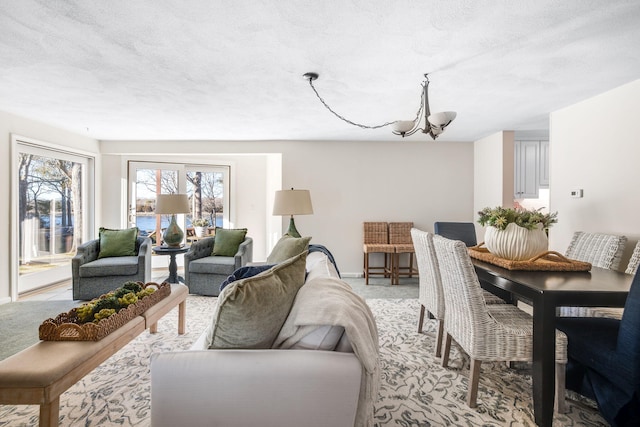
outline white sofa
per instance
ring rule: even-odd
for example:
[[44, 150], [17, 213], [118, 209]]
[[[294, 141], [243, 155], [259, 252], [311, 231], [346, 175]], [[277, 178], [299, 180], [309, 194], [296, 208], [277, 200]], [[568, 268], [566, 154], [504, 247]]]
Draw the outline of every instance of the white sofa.
[[[358, 310], [373, 323], [373, 331], [363, 339], [351, 326], [327, 325], [318, 327], [295, 343], [278, 344], [289, 349], [208, 350], [207, 330], [203, 333], [190, 350], [156, 354], [151, 362], [151, 419], [153, 427], [176, 426], [211, 426], [314, 427], [367, 425], [371, 422], [378, 381], [377, 358], [374, 367], [362, 361], [363, 346], [374, 349], [377, 356], [378, 343], [375, 322], [362, 298], [364, 309]], [[289, 314], [289, 321], [303, 297], [302, 289], [323, 286], [321, 281], [328, 277], [334, 293], [342, 293], [341, 286], [348, 287], [339, 277], [334, 266], [323, 252], [311, 252], [306, 259], [307, 277]], [[348, 337], [348, 330], [355, 339], [353, 347]], [[350, 288], [343, 293], [349, 294], [353, 305], [353, 293]], [[285, 322], [280, 333], [286, 328], [289, 322]], [[367, 378], [374, 381], [367, 385]]]

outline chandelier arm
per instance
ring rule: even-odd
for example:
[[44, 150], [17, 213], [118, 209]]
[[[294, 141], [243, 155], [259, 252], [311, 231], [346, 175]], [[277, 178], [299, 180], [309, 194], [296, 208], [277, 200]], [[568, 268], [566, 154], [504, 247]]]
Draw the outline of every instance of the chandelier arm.
[[324, 100], [319, 94], [313, 84], [313, 79], [309, 77], [309, 83], [317, 97], [324, 106], [333, 114], [338, 118], [343, 121], [350, 124], [361, 128], [368, 129], [376, 129], [388, 126], [394, 124], [398, 122], [398, 120], [390, 122], [387, 122], [383, 124], [371, 126], [360, 124], [347, 119], [334, 111]]

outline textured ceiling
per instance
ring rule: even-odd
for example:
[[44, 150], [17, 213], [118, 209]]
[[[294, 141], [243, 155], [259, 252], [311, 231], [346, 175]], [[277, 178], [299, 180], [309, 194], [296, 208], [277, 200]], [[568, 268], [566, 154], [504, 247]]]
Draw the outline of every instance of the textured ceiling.
[[[423, 73], [429, 73], [431, 111], [454, 110], [459, 115], [438, 141], [472, 141], [501, 130], [548, 130], [548, 113], [640, 78], [640, 2], [636, 0], [429, 0], [425, 1], [353, 0], [294, 1], [240, 0], [2, 0], [0, 7], [0, 109], [100, 139], [313, 140], [399, 140], [388, 128], [367, 131], [340, 121], [322, 106], [301, 74], [311, 70], [320, 74], [315, 86], [328, 105], [350, 120], [370, 125], [414, 118], [419, 105]], [[430, 139], [419, 133], [410, 139]]]

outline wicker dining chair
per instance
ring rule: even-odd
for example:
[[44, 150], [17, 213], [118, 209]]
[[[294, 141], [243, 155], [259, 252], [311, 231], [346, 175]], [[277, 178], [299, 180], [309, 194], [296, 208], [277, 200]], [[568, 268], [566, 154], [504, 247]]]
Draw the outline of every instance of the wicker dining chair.
[[[363, 222], [363, 245], [364, 259], [363, 264], [365, 280], [365, 284], [369, 285], [369, 276], [380, 275], [391, 279], [391, 284], [393, 284], [393, 262], [394, 246], [389, 243], [388, 225], [387, 222]], [[372, 266], [370, 262], [370, 254], [379, 253], [383, 255], [384, 261], [382, 266]]]
[[[533, 323], [530, 315], [510, 304], [497, 304], [489, 305], [484, 302], [479, 282], [466, 247], [463, 242], [451, 240], [435, 235], [433, 241], [439, 265], [444, 292], [445, 306], [444, 328], [446, 332], [445, 345], [442, 357], [442, 366], [447, 367], [452, 339], [468, 354], [471, 360], [470, 366], [469, 389], [467, 395], [467, 406], [476, 407], [481, 362], [486, 361], [532, 361]], [[565, 368], [567, 361], [567, 336], [563, 333], [556, 330], [556, 410], [564, 413], [564, 390]]]
[[634, 250], [626, 268], [625, 273], [635, 275], [638, 269], [638, 267], [640, 263], [640, 241], [635, 244]]
[[[436, 343], [434, 352], [436, 357], [441, 357], [442, 340], [444, 331], [444, 314], [445, 310], [444, 295], [444, 290], [442, 285], [438, 261], [435, 252], [433, 245], [433, 234], [412, 227], [411, 233], [414, 244], [419, 276], [419, 294], [420, 310], [418, 328], [418, 333], [422, 333], [425, 314], [425, 310], [436, 320], [437, 324]], [[482, 290], [487, 304], [492, 303], [504, 303], [504, 301], [487, 291]]]
[[[391, 222], [388, 224], [389, 230], [389, 243], [394, 246], [394, 251], [392, 264], [393, 270], [392, 279], [392, 283], [398, 285], [400, 277], [412, 277], [419, 274], [417, 269], [414, 264], [414, 256], [415, 252], [413, 242], [411, 236], [411, 229], [413, 226], [413, 222]], [[408, 257], [407, 266], [400, 266], [400, 255], [407, 253]]]
[[[588, 233], [579, 231], [574, 233], [572, 239], [566, 252], [566, 257], [581, 261], [590, 262], [593, 266], [603, 268], [615, 270], [619, 268], [620, 263], [627, 239], [625, 236], [621, 236], [601, 233]], [[623, 311], [621, 308], [595, 307], [560, 307], [557, 314], [561, 317], [612, 317], [620, 319]]]
[[599, 233], [590, 233], [579, 231], [574, 233], [571, 241], [566, 251], [565, 256], [569, 258], [590, 263], [596, 267], [617, 270], [619, 266], [624, 249], [627, 240], [626, 236], [622, 236]]

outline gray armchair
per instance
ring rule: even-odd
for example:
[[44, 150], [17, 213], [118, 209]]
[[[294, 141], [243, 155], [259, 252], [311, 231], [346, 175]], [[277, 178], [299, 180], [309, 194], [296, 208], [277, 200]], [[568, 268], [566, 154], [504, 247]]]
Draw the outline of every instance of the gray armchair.
[[240, 245], [236, 254], [232, 257], [211, 255], [215, 239], [215, 237], [205, 238], [193, 243], [189, 250], [184, 256], [184, 272], [185, 282], [189, 289], [189, 293], [211, 296], [215, 296], [219, 295], [219, 287], [222, 282], [237, 269], [252, 261], [253, 253], [253, 243], [252, 238], [246, 237]]
[[73, 298], [81, 300], [91, 300], [117, 288], [127, 281], [140, 281], [144, 283], [151, 279], [151, 254], [152, 240], [147, 237], [136, 237], [136, 256], [126, 256], [98, 258], [100, 250], [100, 240], [98, 239], [87, 242], [78, 247], [77, 253], [72, 259], [72, 278]]

